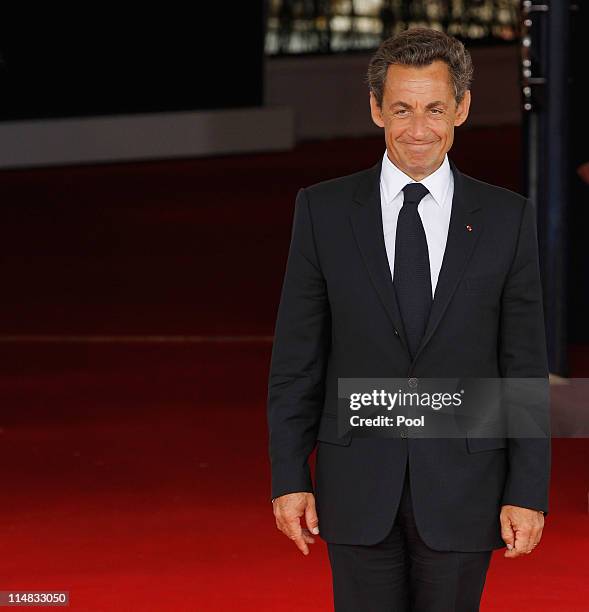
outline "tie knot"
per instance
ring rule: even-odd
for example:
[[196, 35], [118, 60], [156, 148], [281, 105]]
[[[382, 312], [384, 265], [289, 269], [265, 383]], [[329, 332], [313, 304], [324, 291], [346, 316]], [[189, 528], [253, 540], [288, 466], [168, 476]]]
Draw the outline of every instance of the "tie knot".
[[404, 196], [404, 203], [411, 203], [417, 205], [425, 196], [429, 191], [423, 184], [419, 183], [409, 183], [403, 188]]

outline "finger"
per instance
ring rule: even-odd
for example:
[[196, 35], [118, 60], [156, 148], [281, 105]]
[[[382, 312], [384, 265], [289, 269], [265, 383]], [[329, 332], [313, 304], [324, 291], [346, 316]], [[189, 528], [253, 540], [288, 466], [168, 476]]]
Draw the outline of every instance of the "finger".
[[314, 535], [319, 535], [318, 520], [314, 499], [310, 499], [305, 509], [305, 521], [308, 528]]
[[303, 535], [303, 531], [301, 527], [300, 522], [298, 518], [294, 518], [287, 521], [285, 521], [285, 533], [288, 537], [294, 541], [297, 546], [304, 554], [308, 554], [309, 550], [307, 544]]
[[523, 529], [524, 528], [516, 530], [514, 548], [517, 552], [521, 554], [525, 554], [531, 551], [532, 542], [531, 537], [531, 529], [527, 528]]
[[538, 546], [542, 538], [543, 531], [541, 527], [538, 532], [534, 541], [534, 545], [537, 546]]
[[530, 552], [536, 548], [539, 544], [542, 536], [542, 528], [537, 528], [539, 529], [534, 530], [532, 534], [531, 541], [531, 550]]
[[304, 555], [308, 555], [309, 553], [309, 549], [307, 544], [304, 539], [301, 534], [301, 536], [293, 538], [293, 540], [295, 543], [297, 547]]
[[298, 531], [295, 527], [291, 522], [287, 528], [287, 534], [289, 538], [293, 540], [298, 549], [305, 555], [309, 554], [308, 546], [301, 528], [297, 520]]
[[533, 544], [531, 547], [531, 549], [526, 553], [529, 554], [530, 554], [536, 550], [537, 546], [537, 544]]
[[[292, 529], [285, 523], [277, 520], [276, 523], [277, 529], [283, 533], [283, 534], [292, 539], [292, 536], [296, 536], [296, 533], [293, 533]], [[305, 541], [312, 544], [315, 542], [315, 539], [307, 529], [302, 529], [301, 534]]]
[[508, 552], [512, 550], [514, 545], [515, 535], [511, 523], [507, 520], [501, 520], [501, 536], [506, 545]]
[[521, 549], [521, 539], [522, 535], [521, 530], [515, 529], [513, 525], [509, 519], [505, 519], [501, 522], [502, 526], [501, 531], [502, 538], [506, 544], [507, 550], [504, 555], [505, 558], [516, 558], [522, 555], [523, 553]]
[[315, 539], [307, 529], [303, 529], [302, 532], [303, 537], [308, 544], [313, 544], [315, 541]]
[[514, 544], [511, 550], [507, 550], [504, 555], [505, 558], [516, 558], [521, 556], [525, 554], [526, 553], [520, 549], [522, 548], [516, 548]]
[[[298, 539], [297, 535], [292, 533], [287, 526], [283, 525], [279, 525], [277, 522], [277, 528], [285, 535], [294, 541]], [[300, 534], [300, 538], [308, 544], [315, 544], [315, 539], [308, 530], [304, 529]]]

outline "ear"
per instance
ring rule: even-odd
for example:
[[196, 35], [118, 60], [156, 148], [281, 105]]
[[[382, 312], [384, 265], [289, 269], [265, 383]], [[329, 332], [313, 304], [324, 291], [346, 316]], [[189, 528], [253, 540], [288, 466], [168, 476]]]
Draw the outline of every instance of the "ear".
[[454, 126], [459, 126], [463, 124], [466, 120], [468, 116], [470, 107], [471, 99], [471, 94], [470, 90], [467, 90], [464, 95], [460, 103], [458, 104], [455, 116]]
[[384, 122], [381, 109], [373, 93], [374, 92], [370, 92], [370, 102], [371, 116], [374, 123], [379, 127], [384, 128]]

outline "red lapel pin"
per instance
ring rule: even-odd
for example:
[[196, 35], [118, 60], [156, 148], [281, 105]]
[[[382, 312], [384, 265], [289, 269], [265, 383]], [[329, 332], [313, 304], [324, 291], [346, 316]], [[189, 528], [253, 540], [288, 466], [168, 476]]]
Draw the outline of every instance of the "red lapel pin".
[[467, 230], [467, 231], [472, 232], [473, 229], [471, 225], [467, 225], [465, 226]]

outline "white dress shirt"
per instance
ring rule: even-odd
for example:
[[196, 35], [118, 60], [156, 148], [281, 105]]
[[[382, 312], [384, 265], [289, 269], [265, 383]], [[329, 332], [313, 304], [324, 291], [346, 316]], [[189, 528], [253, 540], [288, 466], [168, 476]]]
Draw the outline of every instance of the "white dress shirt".
[[447, 240], [454, 188], [454, 181], [447, 154], [439, 168], [420, 181], [415, 181], [391, 162], [385, 149], [381, 171], [380, 184], [382, 219], [386, 250], [392, 278], [394, 275], [394, 262], [397, 221], [404, 198], [403, 187], [408, 183], [421, 182], [429, 191], [417, 207], [425, 231], [428, 248], [433, 297], [436, 288]]

